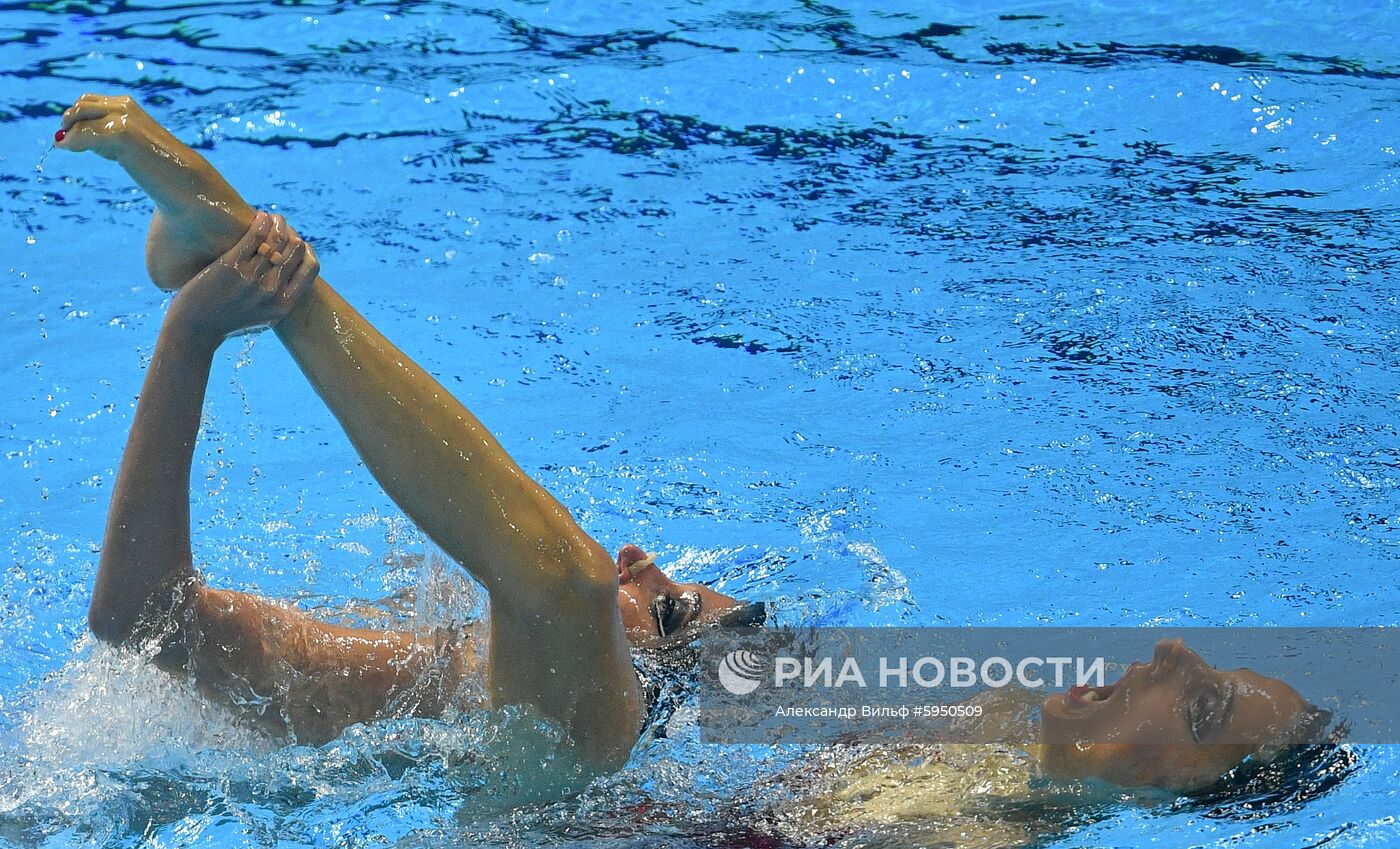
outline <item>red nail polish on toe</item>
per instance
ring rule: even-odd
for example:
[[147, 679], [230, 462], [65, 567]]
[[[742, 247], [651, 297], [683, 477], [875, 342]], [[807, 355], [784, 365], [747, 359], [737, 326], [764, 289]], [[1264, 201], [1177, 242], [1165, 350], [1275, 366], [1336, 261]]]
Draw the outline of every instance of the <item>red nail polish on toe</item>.
[[66, 136], [66, 131], [62, 129], [59, 130], [54, 133], [54, 141], [56, 144], [62, 142]]

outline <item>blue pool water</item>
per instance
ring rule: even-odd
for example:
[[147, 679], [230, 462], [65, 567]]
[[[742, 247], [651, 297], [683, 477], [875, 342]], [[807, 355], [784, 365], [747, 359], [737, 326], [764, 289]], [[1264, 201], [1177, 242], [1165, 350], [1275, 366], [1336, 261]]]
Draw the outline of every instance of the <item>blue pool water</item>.
[[[549, 742], [527, 717], [474, 717], [457, 724], [381, 722], [315, 750], [253, 738], [138, 663], [99, 650], [84, 631], [107, 500], [165, 298], [146, 282], [141, 255], [150, 205], [113, 163], [47, 151], [60, 111], [85, 91], [134, 94], [261, 206], [274, 205], [317, 245], [328, 279], [479, 414], [521, 462], [609, 548], [637, 541], [686, 578], [780, 604], [782, 622], [841, 625], [1398, 625], [1400, 538], [1400, 158], [1400, 9], [1392, 2], [1157, 4], [822, 2], [170, 3], [157, 0], [0, 3], [0, 239], [4, 280], [0, 500], [9, 551], [0, 567], [0, 845], [770, 846], [748, 832], [801, 752], [705, 747], [682, 711], [667, 738], [640, 746], [627, 769], [566, 802], [519, 804], [497, 723]], [[193, 479], [197, 558], [214, 583], [284, 597], [330, 613], [417, 587], [420, 600], [453, 572], [421, 565], [425, 545], [377, 487], [273, 337], [227, 346], [216, 369]], [[1125, 797], [1042, 838], [1054, 846], [1380, 846], [1398, 842], [1400, 757], [1389, 747], [1355, 747], [1351, 774], [1320, 798], [1221, 816], [1199, 807]], [[897, 829], [842, 835], [845, 845], [916, 845]]]

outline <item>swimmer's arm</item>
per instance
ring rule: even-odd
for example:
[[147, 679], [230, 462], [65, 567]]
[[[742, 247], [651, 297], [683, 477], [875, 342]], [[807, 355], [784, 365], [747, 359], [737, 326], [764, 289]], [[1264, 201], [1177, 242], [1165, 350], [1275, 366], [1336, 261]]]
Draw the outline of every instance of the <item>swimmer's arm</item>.
[[194, 577], [190, 544], [189, 477], [201, 411], [213, 357], [213, 348], [201, 351], [184, 341], [167, 316], [144, 381], [110, 506], [89, 617], [90, 629], [102, 640], [119, 644], [141, 636], [137, 626], [150, 619], [148, 607], [158, 593], [167, 595], [164, 606], [169, 607], [169, 599]]
[[[193, 453], [214, 353], [227, 332], [276, 317], [277, 306], [270, 308], [254, 284], [229, 267], [205, 270], [223, 275], [192, 281], [165, 317], [137, 406], [111, 504], [89, 620], [96, 636], [113, 644], [138, 643], [159, 636], [162, 644], [156, 663], [169, 670], [190, 673], [200, 687], [236, 702], [274, 708], [268, 715], [310, 739], [327, 739], [346, 725], [380, 714], [396, 701], [405, 712], [440, 712], [443, 692], [460, 671], [461, 653], [445, 657], [416, 634], [335, 627], [255, 596], [206, 588], [192, 566], [188, 493]], [[313, 256], [290, 274], [259, 278], [261, 284], [305, 285], [315, 273]], [[267, 232], [266, 222], [239, 243], [246, 248]]]
[[289, 261], [275, 267], [266, 249], [272, 218], [264, 215], [225, 252], [197, 273], [188, 283], [165, 316], [138, 402], [111, 502], [89, 617], [90, 627], [100, 639], [122, 643], [134, 637], [156, 595], [165, 595], [165, 606], [193, 576], [188, 495], [191, 463], [214, 353], [229, 333], [283, 317], [303, 294], [320, 267], [305, 244], [287, 243]]
[[205, 587], [192, 566], [188, 493], [191, 463], [214, 349], [188, 339], [173, 311], [162, 328], [137, 408], [113, 497], [89, 619], [94, 634], [110, 644], [140, 642], [162, 634], [157, 664], [171, 672], [188, 673], [203, 691], [233, 704], [261, 706], [262, 717], [279, 731], [290, 729], [306, 742], [324, 742], [348, 725], [382, 715], [398, 700], [413, 701], [400, 707], [407, 713], [434, 713], [444, 708], [442, 696], [457, 678], [450, 669], [426, 680], [423, 674], [442, 659], [412, 633], [350, 629], [329, 625], [256, 596]]

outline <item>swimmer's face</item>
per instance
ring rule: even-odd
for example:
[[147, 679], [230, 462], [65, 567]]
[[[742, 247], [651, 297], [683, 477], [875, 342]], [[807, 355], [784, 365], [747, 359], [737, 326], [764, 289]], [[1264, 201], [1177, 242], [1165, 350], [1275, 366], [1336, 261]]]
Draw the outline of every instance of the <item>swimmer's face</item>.
[[1176, 790], [1191, 790], [1209, 786], [1247, 756], [1289, 737], [1316, 710], [1285, 682], [1243, 669], [1229, 671], [1215, 670], [1179, 640], [1161, 640], [1156, 646], [1151, 664], [1134, 663], [1116, 684], [1095, 688], [1072, 688], [1070, 692], [1052, 695], [1042, 703], [1042, 764], [1051, 776], [1059, 778], [1097, 777], [1125, 786], [1153, 786]]
[[[674, 582], [656, 566], [652, 565], [637, 572], [632, 580], [619, 586], [617, 601], [629, 642], [635, 644], [670, 635], [697, 623], [713, 620], [723, 612], [740, 606], [738, 600], [698, 584]], [[619, 553], [617, 559], [620, 568], [627, 569], [647, 559], [647, 554], [635, 545], [626, 545]]]

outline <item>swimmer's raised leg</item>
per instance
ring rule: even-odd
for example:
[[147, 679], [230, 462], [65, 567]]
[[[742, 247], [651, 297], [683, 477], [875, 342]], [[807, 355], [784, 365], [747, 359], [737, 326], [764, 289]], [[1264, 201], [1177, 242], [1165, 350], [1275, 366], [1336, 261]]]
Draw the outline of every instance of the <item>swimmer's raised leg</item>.
[[[518, 467], [486, 427], [430, 375], [381, 334], [319, 277], [297, 307], [277, 327], [278, 333], [379, 482], [410, 518], [486, 587], [492, 604], [489, 675], [492, 698], [498, 704], [530, 704], [568, 728], [586, 756], [601, 765], [616, 767], [626, 759], [640, 726], [640, 693], [617, 605], [617, 566], [600, 545], [580, 529], [563, 506]], [[88, 95], [65, 114], [64, 149], [95, 150], [122, 164], [156, 198], [167, 232], [153, 231], [147, 245], [148, 265], [158, 285], [179, 286], [163, 269], [194, 267], [202, 257], [233, 245], [255, 213], [206, 162], [161, 128], [130, 100]], [[167, 236], [177, 229], [189, 243]]]

